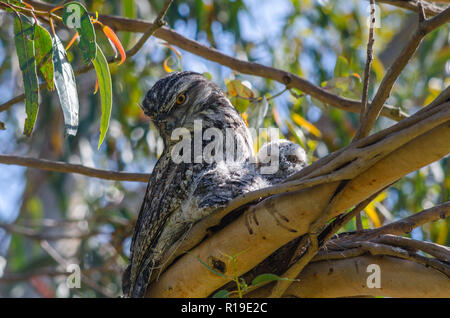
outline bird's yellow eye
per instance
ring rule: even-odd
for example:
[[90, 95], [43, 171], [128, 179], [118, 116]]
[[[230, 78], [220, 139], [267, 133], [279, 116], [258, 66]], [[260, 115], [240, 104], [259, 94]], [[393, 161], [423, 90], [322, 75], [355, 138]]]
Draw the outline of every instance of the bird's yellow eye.
[[288, 161], [290, 161], [292, 163], [297, 163], [298, 159], [297, 156], [293, 155], [288, 155], [287, 157]]
[[176, 102], [179, 105], [183, 104], [186, 100], [186, 96], [185, 94], [181, 94], [177, 97]]

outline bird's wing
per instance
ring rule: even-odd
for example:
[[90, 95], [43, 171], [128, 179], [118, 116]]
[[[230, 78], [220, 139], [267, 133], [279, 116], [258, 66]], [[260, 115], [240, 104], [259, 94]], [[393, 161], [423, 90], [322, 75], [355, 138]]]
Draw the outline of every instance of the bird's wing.
[[170, 216], [180, 210], [182, 202], [186, 199], [187, 193], [190, 183], [190, 179], [186, 172], [190, 170], [189, 164], [176, 164], [167, 156], [163, 154], [157, 163], [149, 181], [146, 192], [135, 227], [131, 245], [130, 274], [130, 281], [132, 289], [138, 278], [152, 262], [156, 262], [154, 252], [154, 248], [157, 243], [161, 233], [164, 229], [167, 221]]

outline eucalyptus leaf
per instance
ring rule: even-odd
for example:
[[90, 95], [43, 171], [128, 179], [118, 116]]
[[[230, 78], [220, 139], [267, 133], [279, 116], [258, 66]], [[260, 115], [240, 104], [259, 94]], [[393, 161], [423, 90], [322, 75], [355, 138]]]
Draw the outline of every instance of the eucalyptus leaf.
[[94, 67], [97, 74], [99, 90], [100, 91], [102, 112], [101, 117], [100, 136], [98, 146], [99, 149], [106, 135], [108, 128], [110, 119], [112, 104], [112, 84], [110, 72], [108, 63], [100, 47], [97, 47], [97, 53], [96, 57], [93, 61]]
[[24, 126], [24, 134], [30, 136], [34, 127], [38, 111], [39, 88], [36, 68], [36, 64], [34, 42], [34, 21], [30, 18], [19, 13], [17, 13], [14, 18], [14, 37], [17, 54], [21, 71], [22, 71], [25, 95], [25, 106], [27, 117]]
[[255, 286], [263, 283], [281, 280], [286, 280], [286, 278], [279, 277], [278, 275], [267, 273], [268, 274], [263, 274], [259, 275], [252, 280], [251, 286]]
[[350, 68], [349, 64], [346, 58], [342, 56], [339, 56], [337, 59], [334, 71], [334, 77], [343, 77], [348, 76]]
[[78, 128], [78, 118], [79, 104], [75, 78], [72, 67], [67, 59], [66, 52], [62, 43], [58, 36], [54, 34], [53, 43], [53, 62], [55, 71], [54, 78], [55, 85], [63, 112], [65, 124], [65, 133], [69, 135], [75, 135]]
[[70, 2], [65, 4], [64, 5], [64, 9], [62, 13], [62, 19], [65, 25], [71, 28], [75, 28], [79, 35], [79, 46], [82, 52], [84, 62], [88, 64], [95, 59], [97, 52], [96, 37], [94, 28], [89, 15], [85, 7], [81, 3], [77, 2]]
[[221, 290], [217, 292], [211, 297], [214, 298], [228, 298], [229, 294], [230, 293], [226, 290]]
[[234, 96], [230, 98], [230, 100], [233, 105], [238, 111], [238, 112], [242, 114], [243, 113], [246, 111], [250, 104], [250, 101], [246, 99], [239, 98], [239, 97]]
[[54, 67], [52, 57], [52, 39], [49, 32], [43, 27], [38, 24], [35, 24], [34, 33], [34, 38], [35, 52], [36, 62], [43, 77], [47, 83], [49, 90], [54, 90]]

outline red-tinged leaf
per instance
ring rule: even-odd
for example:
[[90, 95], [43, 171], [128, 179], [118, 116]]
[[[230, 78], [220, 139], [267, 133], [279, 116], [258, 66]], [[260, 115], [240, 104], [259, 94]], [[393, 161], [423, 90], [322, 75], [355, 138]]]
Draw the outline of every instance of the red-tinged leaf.
[[241, 113], [242, 118], [243, 118], [245, 123], [247, 127], [249, 127], [248, 120], [247, 122], [248, 116], [249, 115], [245, 112], [243, 113]]
[[103, 27], [103, 31], [106, 37], [112, 42], [119, 52], [120, 56], [121, 56], [121, 60], [118, 65], [121, 65], [126, 59], [126, 54], [124, 49], [119, 39], [112, 29], [109, 27], [105, 25]]
[[317, 137], [321, 138], [321, 133], [319, 129], [314, 125], [309, 122], [301, 116], [299, 114], [293, 113], [291, 117], [294, 122], [299, 126], [304, 128]]
[[172, 68], [168, 65], [169, 60], [171, 60], [171, 57], [169, 57], [165, 59], [163, 63], [163, 67], [166, 72], [169, 73], [174, 72]]
[[78, 32], [76, 32], [72, 39], [71, 39], [69, 43], [66, 47], [65, 50], [68, 51], [73, 44], [79, 37], [79, 36]]
[[94, 94], [93, 92], [94, 96], [98, 91], [99, 85], [98, 78], [97, 77], [95, 84]]
[[117, 58], [118, 54], [118, 53], [117, 49], [112, 41], [108, 38], [107, 37], [109, 44], [110, 42], [110, 45], [112, 48], [114, 52], [114, 58]]
[[277, 107], [272, 107], [272, 113], [275, 121], [278, 127], [281, 128], [284, 126], [282, 121], [281, 118], [281, 117], [277, 109]]
[[355, 73], [350, 74], [350, 76], [352, 76], [358, 79], [360, 83], [362, 80], [359, 74], [354, 72]]
[[161, 42], [161, 44], [165, 46], [171, 50], [175, 53], [179, 60], [182, 60], [182, 56], [180, 51], [168, 43], [166, 42]]

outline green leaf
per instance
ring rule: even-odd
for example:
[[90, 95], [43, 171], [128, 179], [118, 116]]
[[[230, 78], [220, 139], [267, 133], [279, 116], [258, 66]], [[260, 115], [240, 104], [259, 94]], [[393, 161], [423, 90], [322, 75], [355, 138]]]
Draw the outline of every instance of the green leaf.
[[334, 71], [334, 77], [343, 77], [348, 76], [350, 68], [347, 60], [345, 57], [339, 56], [336, 62], [335, 68]]
[[49, 90], [54, 90], [54, 67], [52, 57], [52, 40], [50, 35], [48, 31], [43, 27], [35, 23], [34, 34], [34, 39], [36, 62], [43, 77], [47, 83]]
[[75, 28], [79, 34], [79, 46], [82, 52], [84, 62], [87, 64], [94, 60], [97, 54], [96, 35], [89, 15], [85, 7], [81, 3], [77, 2], [69, 2], [64, 5], [64, 9], [62, 13], [62, 17], [64, 24], [70, 28]]
[[14, 19], [14, 36], [17, 54], [18, 55], [19, 65], [22, 72], [24, 85], [25, 97], [25, 105], [27, 117], [25, 121], [24, 130], [25, 135], [30, 136], [34, 127], [38, 111], [38, 107], [39, 89], [36, 68], [36, 60], [34, 54], [34, 43], [33, 39], [34, 35], [34, 21], [31, 19], [21, 14], [17, 14]]
[[250, 101], [245, 99], [239, 98], [235, 96], [233, 97], [231, 97], [230, 100], [233, 105], [238, 111], [239, 113], [243, 113], [246, 111], [250, 104]]
[[247, 119], [249, 126], [253, 128], [257, 129], [263, 126], [264, 122], [264, 119], [267, 113], [269, 104], [265, 96], [263, 99], [257, 103], [255, 104], [253, 103], [248, 107], [246, 112], [248, 116]]
[[211, 73], [207, 72], [203, 72], [202, 75], [206, 77], [207, 79], [212, 80], [212, 76]]
[[221, 290], [217, 292], [211, 297], [214, 298], [228, 298], [229, 294], [229, 291], [225, 290]]
[[264, 283], [273, 281], [284, 280], [288, 280], [285, 278], [279, 277], [278, 275], [267, 273], [268, 274], [263, 274], [259, 275], [252, 280], [251, 286], [255, 286]]
[[105, 137], [106, 133], [108, 129], [110, 119], [112, 104], [112, 85], [110, 72], [108, 63], [100, 47], [97, 47], [97, 53], [96, 57], [93, 61], [94, 67], [97, 74], [98, 81], [100, 94], [101, 98], [101, 106], [102, 110], [100, 132], [100, 136], [99, 140], [98, 149], [99, 149]]
[[69, 135], [75, 135], [78, 128], [78, 118], [79, 104], [74, 73], [72, 68], [66, 57], [66, 52], [60, 39], [55, 35], [53, 39], [53, 60], [55, 72], [54, 79], [55, 84], [64, 116], [65, 124], [65, 133]]

